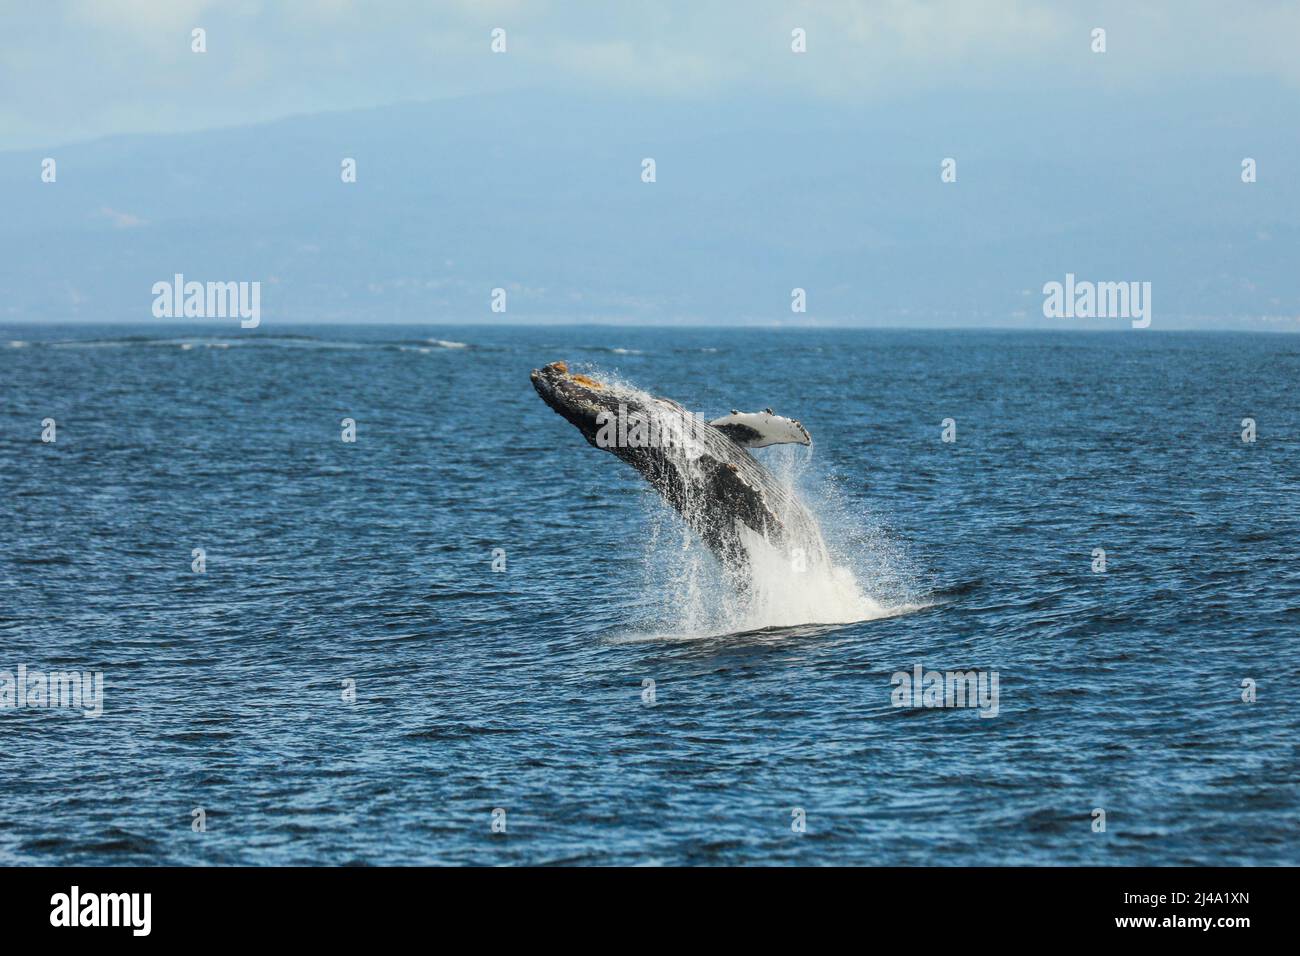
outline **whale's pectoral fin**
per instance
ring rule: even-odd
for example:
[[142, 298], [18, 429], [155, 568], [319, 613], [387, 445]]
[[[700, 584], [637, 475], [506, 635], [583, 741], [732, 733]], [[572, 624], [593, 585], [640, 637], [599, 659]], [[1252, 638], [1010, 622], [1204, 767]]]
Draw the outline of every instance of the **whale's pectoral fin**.
[[811, 444], [811, 436], [799, 421], [774, 414], [770, 408], [758, 413], [741, 413], [733, 410], [726, 416], [713, 420], [709, 424], [723, 433], [740, 446], [756, 448], [785, 443]]

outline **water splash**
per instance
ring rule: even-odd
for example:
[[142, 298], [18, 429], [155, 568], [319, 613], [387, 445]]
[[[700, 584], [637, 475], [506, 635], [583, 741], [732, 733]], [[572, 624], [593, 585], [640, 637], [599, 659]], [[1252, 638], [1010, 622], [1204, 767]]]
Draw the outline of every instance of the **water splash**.
[[[649, 489], [644, 496], [648, 528], [638, 580], [630, 582], [641, 597], [632, 610], [638, 633], [617, 640], [691, 638], [824, 625], [841, 625], [899, 615], [924, 607], [907, 559], [880, 520], [849, 500], [833, 477], [816, 467], [812, 446], [780, 445], [751, 451], [771, 480], [764, 484], [764, 498], [780, 519], [782, 530], [770, 537], [735, 521], [744, 561], [721, 563], [704, 541], [716, 528], [712, 522], [736, 520], [716, 505], [709, 490], [717, 458], [698, 431], [679, 428], [686, 409], [653, 396], [612, 370], [582, 362], [584, 373], [600, 381], [605, 392], [658, 423], [650, 431], [664, 434], [677, 425], [677, 442], [659, 446], [681, 480], [674, 488], [676, 511]], [[696, 424], [712, 435], [711, 427], [701, 418]]]
[[[811, 520], [789, 521], [784, 541], [776, 542], [743, 526], [739, 532], [748, 559], [743, 570], [723, 568], [684, 520], [651, 494], [645, 495], [651, 532], [644, 549], [642, 574], [646, 593], [652, 595], [639, 625], [657, 637], [701, 637], [806, 625], [845, 624], [894, 616], [923, 608], [909, 561], [879, 519], [850, 504], [835, 480], [815, 467], [812, 448], [787, 445], [757, 450], [755, 456]], [[694, 467], [690, 443], [682, 447], [683, 468]]]

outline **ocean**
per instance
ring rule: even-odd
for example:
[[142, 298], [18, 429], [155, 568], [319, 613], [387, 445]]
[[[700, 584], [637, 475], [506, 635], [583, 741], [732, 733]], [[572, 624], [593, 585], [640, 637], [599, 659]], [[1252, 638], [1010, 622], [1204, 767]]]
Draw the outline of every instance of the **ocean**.
[[[1300, 388], [1300, 339], [1282, 334], [701, 328], [239, 325], [208, 320], [179, 324], [0, 327], [0, 864], [1300, 865], [1300, 713], [1288, 695], [1300, 682]], [[731, 590], [709, 555], [631, 468], [589, 444], [530, 387], [529, 370], [563, 358], [574, 369], [669, 397], [709, 417], [770, 407], [805, 424], [814, 443], [754, 452], [815, 514], [836, 567], [823, 581], [775, 572], [750, 592]], [[913, 675], [974, 673], [997, 701], [902, 698]], [[98, 716], [32, 690], [32, 674], [101, 674]]]

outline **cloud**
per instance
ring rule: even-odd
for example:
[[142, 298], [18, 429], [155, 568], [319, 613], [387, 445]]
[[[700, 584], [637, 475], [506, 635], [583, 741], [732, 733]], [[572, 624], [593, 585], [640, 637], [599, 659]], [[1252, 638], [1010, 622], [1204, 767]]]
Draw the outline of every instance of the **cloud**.
[[132, 214], [118, 211], [106, 206], [102, 206], [95, 215], [110, 220], [115, 228], [124, 229], [133, 228], [145, 225], [146, 221]]
[[[1300, 58], [1294, 57], [1294, 37], [1300, 34], [1300, 5], [1262, 3], [1228, 8], [1204, 0], [1067, 5], [1051, 0], [912, 0], [796, 2], [765, 0], [733, 4], [664, 0], [651, 5], [505, 0], [391, 0], [382, 4], [327, 0], [51, 0], [41, 4], [6, 4], [0, 14], [0, 32], [25, 39], [0, 50], [0, 87], [7, 91], [0, 147], [49, 145], [117, 132], [173, 131], [257, 122], [289, 115], [520, 88], [566, 93], [605, 88], [651, 96], [699, 98], [773, 94], [860, 101], [953, 87], [978, 87], [1007, 93], [1084, 85], [1123, 90], [1157, 90], [1190, 79], [1213, 80], [1226, 75], [1300, 87]], [[510, 34], [509, 54], [489, 53], [489, 30], [500, 25]], [[1097, 25], [1108, 30], [1108, 53], [1096, 56], [1088, 50], [1089, 31]], [[208, 53], [190, 53], [190, 31], [196, 25], [208, 30]], [[808, 31], [808, 53], [790, 52], [790, 31], [798, 25]]]

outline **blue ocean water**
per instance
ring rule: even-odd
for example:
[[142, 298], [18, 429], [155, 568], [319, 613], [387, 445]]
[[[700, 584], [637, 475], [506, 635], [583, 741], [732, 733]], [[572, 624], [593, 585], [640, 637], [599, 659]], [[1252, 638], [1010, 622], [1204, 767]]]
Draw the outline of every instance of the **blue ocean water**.
[[[102, 670], [103, 716], [33, 706], [0, 710], [0, 864], [1298, 864], [1299, 621], [1300, 339], [1265, 334], [463, 327], [227, 329], [201, 323], [173, 327], [11, 326], [0, 329], [0, 670]], [[668, 396], [708, 415], [767, 406], [802, 420], [815, 438], [812, 450], [764, 449], [757, 456], [797, 485], [861, 592], [892, 613], [851, 624], [790, 623], [726, 633], [707, 612], [725, 598], [672, 517], [629, 467], [589, 445], [532, 392], [528, 371], [555, 359]], [[997, 671], [1001, 696], [995, 718], [969, 708], [895, 708], [893, 673], [923, 669]], [[1243, 418], [1256, 420], [1257, 441], [1242, 442]], [[342, 419], [356, 421], [356, 442], [341, 441]], [[44, 418], [56, 420], [56, 442], [41, 442]]]

